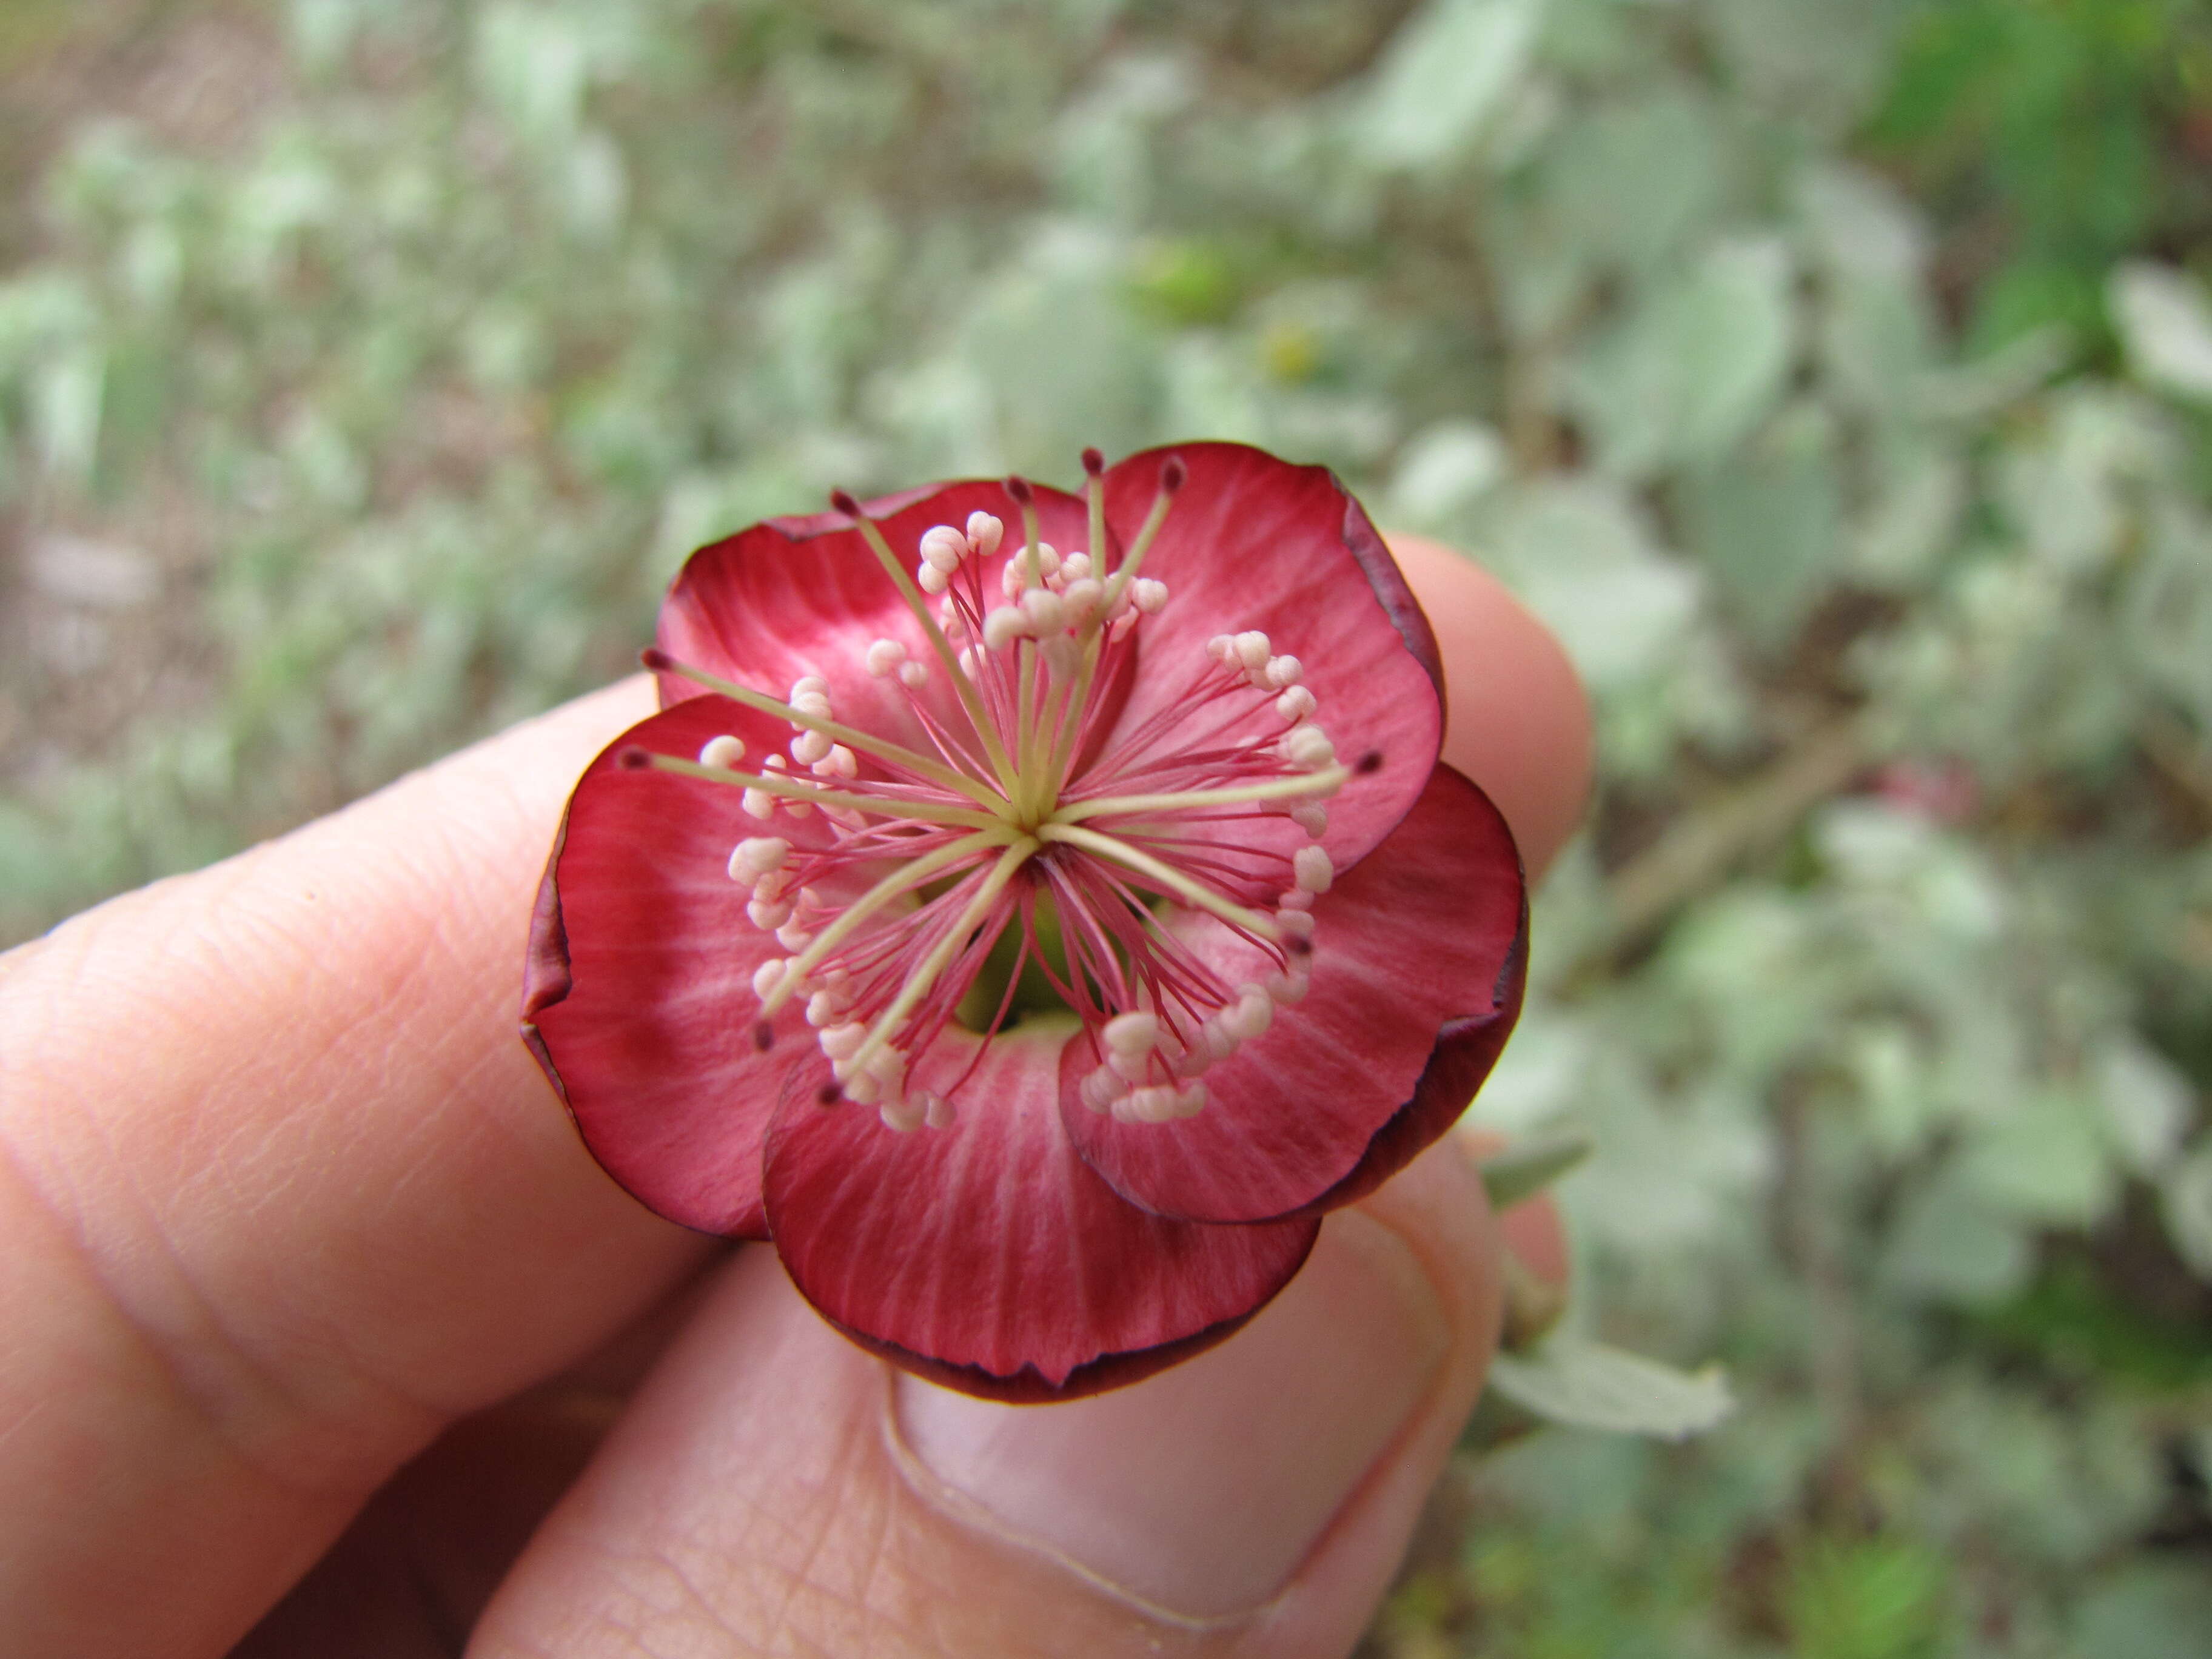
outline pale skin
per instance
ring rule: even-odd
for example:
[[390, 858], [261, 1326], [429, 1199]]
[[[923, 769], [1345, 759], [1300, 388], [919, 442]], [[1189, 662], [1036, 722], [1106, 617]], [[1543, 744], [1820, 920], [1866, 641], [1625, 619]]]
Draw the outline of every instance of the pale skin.
[[[108, 902], [0, 962], [0, 1653], [107, 1656], [328, 1655], [1011, 1654], [1340, 1655], [1373, 1615], [1419, 1505], [1478, 1395], [1498, 1325], [1500, 1238], [1462, 1147], [1439, 1146], [1321, 1238], [1316, 1264], [1379, 1225], [1408, 1248], [1443, 1315], [1445, 1337], [1407, 1417], [1280, 1571], [1263, 1562], [1235, 1616], [1170, 1617], [948, 1500], [901, 1450], [884, 1368], [819, 1323], [761, 1247], [735, 1250], [653, 1218], [598, 1170], [514, 1033], [523, 941], [540, 867], [568, 788], [590, 757], [653, 706], [639, 676], [508, 732], [273, 843]], [[1393, 544], [1443, 644], [1451, 711], [1445, 757], [1491, 792], [1536, 872], [1572, 830], [1588, 791], [1589, 730], [1581, 692], [1552, 638], [1479, 569], [1446, 550], [1404, 538]], [[1547, 1274], [1560, 1271], [1555, 1225], [1534, 1206], [1508, 1218], [1512, 1246]], [[1171, 1375], [1186, 1401], [1233, 1374], [1236, 1340]], [[1278, 1333], [1317, 1313], [1285, 1294]]]

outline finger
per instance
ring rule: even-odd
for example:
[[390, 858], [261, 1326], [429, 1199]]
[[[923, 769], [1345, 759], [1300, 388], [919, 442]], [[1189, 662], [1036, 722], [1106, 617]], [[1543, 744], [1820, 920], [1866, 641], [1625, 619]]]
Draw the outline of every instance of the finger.
[[1578, 823], [1587, 803], [1592, 773], [1593, 745], [1590, 711], [1578, 678], [1557, 639], [1494, 578], [1463, 554], [1428, 539], [1402, 535], [1389, 538], [1393, 551], [1435, 629], [1446, 668], [1447, 727], [1442, 757], [1477, 782], [1494, 800], [1513, 829], [1532, 878], [1544, 871]]
[[560, 1653], [737, 1655], [775, 1651], [1022, 1655], [1298, 1656], [1346, 1653], [1369, 1620], [1480, 1385], [1499, 1316], [1493, 1237], [1472, 1166], [1447, 1146], [1356, 1210], [1331, 1219], [1305, 1271], [1245, 1331], [1206, 1355], [1133, 1388], [1073, 1404], [1024, 1408], [976, 1401], [892, 1374], [829, 1330], [793, 1292], [769, 1251], [743, 1252], [578, 1485], [548, 1519], [486, 1614], [470, 1651], [479, 1659]]
[[520, 964], [536, 880], [569, 782], [594, 751], [652, 703], [641, 678], [569, 706], [241, 859], [105, 905], [7, 959], [0, 994], [0, 1652], [222, 1652], [323, 1548], [369, 1491], [446, 1422], [564, 1363], [650, 1302], [703, 1247], [641, 1211], [595, 1169], [514, 1032]]

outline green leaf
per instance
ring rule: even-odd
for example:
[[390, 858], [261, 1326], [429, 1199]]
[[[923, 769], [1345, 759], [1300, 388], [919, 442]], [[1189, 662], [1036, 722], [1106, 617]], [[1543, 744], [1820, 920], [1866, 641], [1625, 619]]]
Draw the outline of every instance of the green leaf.
[[1587, 1160], [1595, 1148], [1595, 1139], [1586, 1133], [1577, 1131], [1539, 1136], [1514, 1144], [1481, 1160], [1480, 1172], [1492, 1212], [1502, 1212], [1536, 1195]]
[[2212, 310], [2202, 289], [2182, 271], [2148, 262], [2130, 262], [2116, 268], [2107, 284], [2106, 301], [2134, 373], [2148, 385], [2194, 401], [2212, 401]]
[[1382, 167], [1416, 167], [1435, 163], [1456, 152], [1479, 133], [1527, 68], [1544, 0], [1431, 0], [1394, 38], [1368, 89], [1355, 135], [1363, 154]]
[[1528, 1352], [1497, 1355], [1490, 1374], [1491, 1385], [1510, 1401], [1538, 1416], [1564, 1425], [1679, 1439], [1712, 1430], [1735, 1409], [1735, 1402], [1717, 1365], [1692, 1373], [1560, 1331]]
[[1778, 240], [1751, 238], [1718, 245], [1684, 277], [1665, 287], [1586, 352], [1568, 371], [1569, 404], [1594, 435], [1602, 470], [1618, 477], [1639, 478], [1668, 465], [1714, 461], [1742, 439], [1773, 404], [1788, 371], [1796, 334], [1790, 256]]

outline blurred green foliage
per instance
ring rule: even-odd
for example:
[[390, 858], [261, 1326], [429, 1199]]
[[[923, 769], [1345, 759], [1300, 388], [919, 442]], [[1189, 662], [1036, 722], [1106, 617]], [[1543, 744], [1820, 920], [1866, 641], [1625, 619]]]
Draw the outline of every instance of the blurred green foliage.
[[[2202, 1653], [2212, 1555], [2212, 11], [2197, 0], [296, 0], [286, 9], [167, 7], [162, 29], [221, 10], [269, 59], [219, 131], [179, 136], [91, 91], [42, 175], [37, 252], [0, 276], [0, 536], [15, 557], [0, 687], [0, 933], [21, 938], [112, 889], [220, 855], [624, 668], [684, 551], [752, 518], [953, 472], [1073, 474], [1079, 447], [1221, 435], [1337, 465], [1385, 520], [1474, 547], [1561, 634], [1597, 701], [1604, 778], [1593, 823], [1541, 894], [1530, 1012], [1478, 1113], [1508, 1130], [1587, 1123], [1601, 1150], [1566, 1186], [1587, 1280], [1571, 1319], [1647, 1351], [1728, 1362], [1743, 1409], [1714, 1436], [1675, 1447], [1553, 1431], [1484, 1459], [1370, 1640], [1377, 1654], [1897, 1656]], [[49, 47], [51, 16], [0, 34], [0, 79]]]

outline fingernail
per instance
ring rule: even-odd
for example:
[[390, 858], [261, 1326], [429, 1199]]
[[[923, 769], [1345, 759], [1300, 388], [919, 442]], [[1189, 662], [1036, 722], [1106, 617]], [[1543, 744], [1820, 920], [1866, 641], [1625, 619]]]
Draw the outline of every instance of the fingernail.
[[1090, 1400], [1018, 1407], [983, 1401], [902, 1376], [896, 1405], [905, 1447], [957, 1510], [972, 1503], [1006, 1534], [1052, 1553], [1148, 1606], [1190, 1620], [1218, 1619], [1265, 1604], [1288, 1582], [1330, 1521], [1398, 1439], [1443, 1365], [1451, 1335], [1431, 1278], [1400, 1237], [1372, 1218], [1351, 1211], [1331, 1217], [1300, 1275], [1250, 1325], [1216, 1349], [1144, 1382]]

